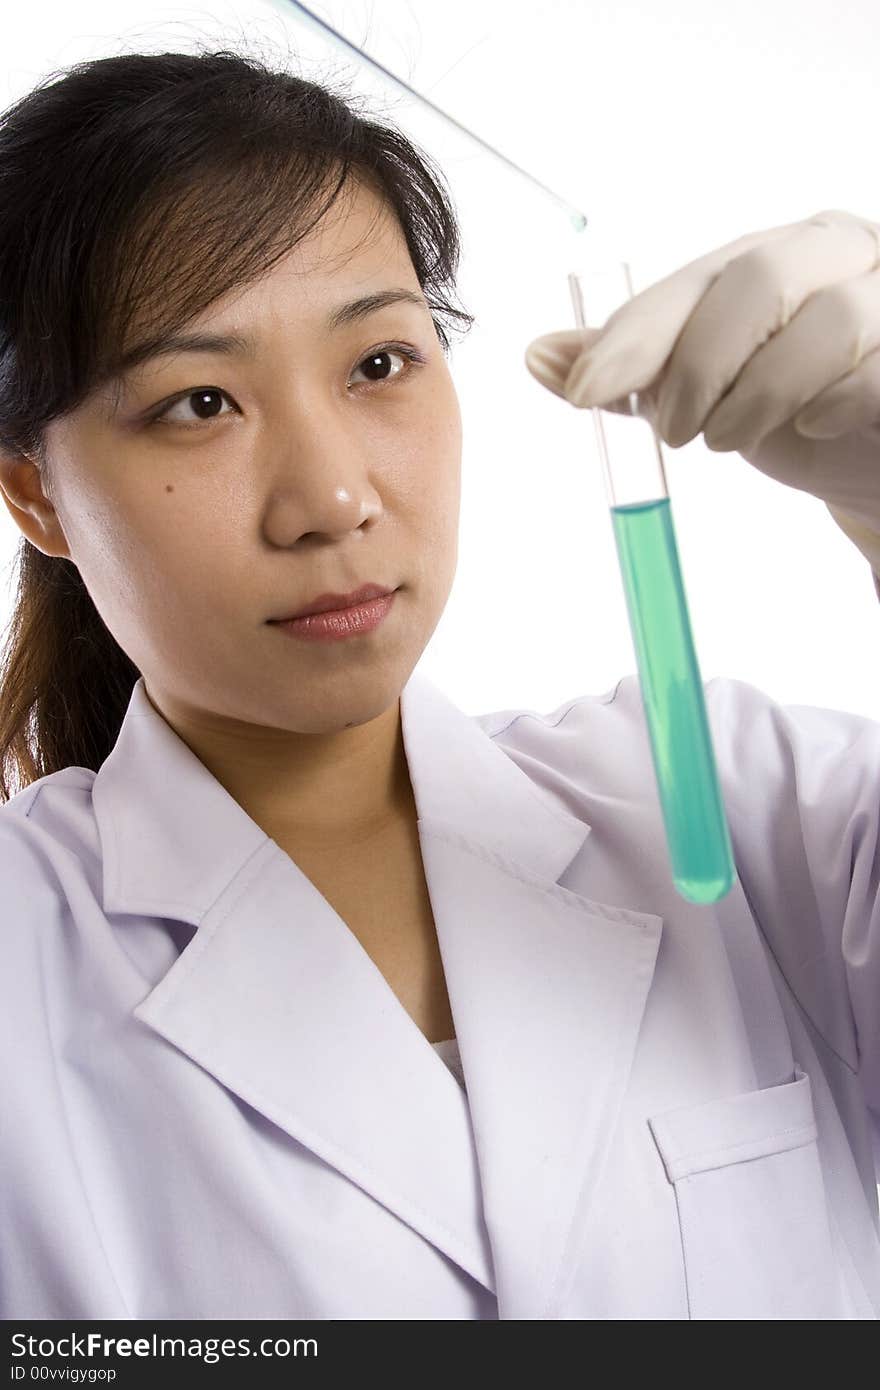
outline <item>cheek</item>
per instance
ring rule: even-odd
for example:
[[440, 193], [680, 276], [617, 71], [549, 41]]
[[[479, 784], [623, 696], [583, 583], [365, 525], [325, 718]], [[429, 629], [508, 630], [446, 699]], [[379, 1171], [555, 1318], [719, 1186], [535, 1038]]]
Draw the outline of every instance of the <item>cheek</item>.
[[77, 513], [74, 555], [82, 578], [104, 622], [115, 635], [128, 637], [142, 625], [152, 628], [173, 623], [177, 595], [189, 591], [204, 569], [204, 553], [199, 516], [183, 515], [173, 496], [157, 495], [151, 498], [113, 495], [110, 491], [86, 498]]
[[93, 600], [106, 621], [105, 609], [113, 612], [118, 605], [130, 602], [131, 592], [137, 582], [137, 564], [133, 561], [139, 547], [132, 536], [130, 514], [125, 505], [107, 491], [90, 493], [81, 490], [65, 521], [65, 529], [74, 559]]
[[453, 525], [457, 525], [460, 497], [461, 469], [460, 444], [445, 431], [439, 435], [432, 435], [424, 429], [402, 458], [400, 471], [388, 496], [389, 503], [408, 527], [423, 537], [442, 539]]
[[446, 449], [451, 453], [460, 455], [462, 440], [462, 420], [459, 400], [450, 374], [447, 369], [443, 390], [440, 394], [438, 402], [437, 419], [438, 434], [443, 438]]
[[456, 397], [454, 410], [450, 412], [440, 448], [443, 460], [443, 466], [440, 470], [444, 504], [448, 517], [450, 527], [457, 530], [460, 501], [461, 479], [462, 431], [461, 418]]
[[422, 420], [418, 440], [418, 452], [423, 460], [427, 475], [424, 480], [426, 488], [437, 496], [457, 497], [460, 483], [462, 440], [462, 421], [458, 399], [451, 378], [447, 375], [443, 388], [437, 392]]

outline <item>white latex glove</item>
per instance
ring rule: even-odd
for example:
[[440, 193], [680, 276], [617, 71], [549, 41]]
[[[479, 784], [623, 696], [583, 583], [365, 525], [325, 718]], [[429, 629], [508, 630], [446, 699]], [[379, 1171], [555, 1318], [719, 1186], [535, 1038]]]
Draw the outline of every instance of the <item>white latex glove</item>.
[[736, 451], [765, 475], [824, 500], [834, 520], [871, 564], [880, 598], [880, 350], [880, 223], [832, 209], [798, 222], [747, 235], [698, 258], [622, 304], [602, 328], [568, 329], [543, 335], [528, 345], [525, 362], [537, 381], [578, 408], [598, 405], [617, 413], [628, 412], [628, 392], [639, 392], [639, 410], [670, 448], [680, 447], [702, 432], [706, 446], [716, 452]]

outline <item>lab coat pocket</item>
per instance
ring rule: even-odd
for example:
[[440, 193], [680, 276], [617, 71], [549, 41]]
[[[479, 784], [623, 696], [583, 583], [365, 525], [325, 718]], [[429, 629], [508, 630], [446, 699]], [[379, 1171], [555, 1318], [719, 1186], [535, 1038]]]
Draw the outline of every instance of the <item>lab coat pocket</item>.
[[691, 1319], [832, 1319], [848, 1317], [832, 1244], [809, 1076], [796, 1065], [793, 1079], [779, 1085], [674, 1110], [649, 1118], [649, 1125], [676, 1197]]

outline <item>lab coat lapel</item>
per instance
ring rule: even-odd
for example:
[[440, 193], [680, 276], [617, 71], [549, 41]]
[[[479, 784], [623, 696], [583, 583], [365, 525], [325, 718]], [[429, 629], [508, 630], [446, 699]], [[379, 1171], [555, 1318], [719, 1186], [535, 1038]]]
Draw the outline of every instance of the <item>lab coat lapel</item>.
[[422, 681], [409, 694], [418, 698], [402, 705], [407, 755], [419, 812], [420, 842], [469, 1098], [500, 1316], [509, 1319], [559, 1318], [583, 1248], [580, 1238], [591, 1213], [591, 1199], [606, 1164], [655, 967], [662, 928], [661, 917], [592, 901], [558, 884], [591, 830], [550, 798], [485, 733], [433, 687]]
[[215, 1076], [221, 1083], [413, 1227], [489, 1289], [493, 1289], [490, 1252], [482, 1219], [478, 1172], [466, 1102], [459, 1087], [352, 933], [289, 857], [268, 839], [250, 858], [202, 920], [194, 941], [133, 1013]]
[[189, 922], [197, 929], [193, 940], [134, 1010], [135, 1016], [312, 1152], [356, 1183], [498, 1296], [501, 1318], [559, 1317], [595, 1186], [605, 1164], [652, 977], [662, 924], [659, 917], [590, 901], [558, 884], [590, 830], [537, 787], [486, 733], [419, 673], [413, 673], [401, 697], [403, 735], [418, 814], [422, 855], [465, 1075], [467, 1099], [343, 921], [293, 862], [243, 811], [156, 712], [138, 681], [116, 746], [97, 775], [92, 793], [104, 852], [104, 907], [107, 914], [147, 913]]
[[618, 914], [531, 874], [522, 864], [497, 860], [439, 827], [423, 827], [422, 846], [469, 1097], [499, 1304], [502, 1317], [526, 1319], [558, 1317], [580, 1248], [578, 1234], [587, 1220], [590, 1198], [603, 1171], [629, 1074], [657, 953], [661, 920], [642, 914]]

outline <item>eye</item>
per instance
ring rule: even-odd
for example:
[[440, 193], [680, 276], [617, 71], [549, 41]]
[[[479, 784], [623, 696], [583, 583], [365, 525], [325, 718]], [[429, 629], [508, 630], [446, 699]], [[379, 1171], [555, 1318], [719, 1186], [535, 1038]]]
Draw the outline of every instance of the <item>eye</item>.
[[[218, 408], [218, 398], [222, 397], [231, 402], [231, 398], [223, 389], [212, 387], [199, 387], [190, 390], [173, 399], [152, 416], [148, 424], [163, 423], [186, 426], [206, 423], [222, 417]], [[373, 348], [358, 364], [354, 371], [365, 370], [367, 386], [379, 387], [400, 377], [409, 376], [411, 371], [426, 362], [426, 358], [417, 350], [398, 344]], [[192, 408], [195, 413], [187, 418], [181, 415], [173, 417], [171, 412], [179, 408], [184, 410]], [[393, 370], [393, 358], [401, 358], [406, 365]]]
[[[408, 375], [414, 366], [423, 364], [425, 360], [416, 350], [395, 344], [375, 348], [359, 363], [355, 370], [365, 369], [370, 384], [382, 384], [403, 374]], [[406, 367], [385, 375], [389, 358], [400, 357], [407, 363]]]
[[209, 421], [219, 417], [215, 404], [217, 398], [224, 397], [227, 401], [231, 400], [227, 393], [218, 388], [210, 387], [193, 388], [183, 396], [171, 401], [154, 416], [150, 423], [158, 422], [187, 425], [194, 422], [192, 416], [188, 419], [180, 416], [172, 418], [170, 412], [181, 407], [189, 407], [192, 402], [196, 412], [195, 423]]

